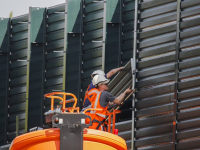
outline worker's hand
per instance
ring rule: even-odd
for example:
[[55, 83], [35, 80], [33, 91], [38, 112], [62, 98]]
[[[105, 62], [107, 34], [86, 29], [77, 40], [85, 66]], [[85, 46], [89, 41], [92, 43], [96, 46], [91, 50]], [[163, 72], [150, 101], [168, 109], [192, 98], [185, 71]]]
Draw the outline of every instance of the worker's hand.
[[125, 68], [123, 67], [119, 67], [118, 69], [118, 73], [119, 72]]
[[127, 90], [126, 88], [126, 93], [130, 93], [134, 90], [131, 89], [131, 85]]

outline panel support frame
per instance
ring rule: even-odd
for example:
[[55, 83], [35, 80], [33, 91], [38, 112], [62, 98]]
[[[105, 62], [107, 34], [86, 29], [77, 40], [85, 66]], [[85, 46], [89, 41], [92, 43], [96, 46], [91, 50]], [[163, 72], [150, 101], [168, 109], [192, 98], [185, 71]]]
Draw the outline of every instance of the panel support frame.
[[[46, 19], [47, 13], [46, 15], [47, 10], [46, 8], [34, 7], [29, 7], [29, 18], [28, 22], [30, 22], [28, 25], [28, 41], [27, 60], [27, 73], [26, 92], [26, 106], [25, 113], [26, 111], [25, 118], [25, 132], [28, 132], [30, 127], [31, 128], [33, 127], [28, 119], [29, 117], [29, 112], [32, 110], [28, 108], [32, 105], [30, 105], [32, 102], [32, 96], [31, 98], [32, 92], [30, 95], [30, 89], [32, 86], [33, 75], [31, 74], [32, 66], [34, 69], [34, 62], [32, 62], [34, 55], [34, 47], [40, 45], [42, 45], [42, 52], [41, 54], [43, 55], [42, 60], [42, 65], [41, 63], [42, 68], [38, 71], [41, 71], [40, 80], [41, 78], [41, 86], [40, 84], [42, 90], [41, 91], [40, 99], [41, 103], [40, 104], [40, 108], [39, 108], [41, 112], [40, 117], [39, 123], [37, 126], [43, 127], [43, 123], [44, 105], [44, 101], [43, 97], [44, 93], [44, 89], [45, 69], [45, 59], [46, 39]], [[41, 33], [41, 28], [43, 32]]]
[[107, 8], [107, 4], [105, 1], [103, 5], [104, 5], [103, 9], [104, 7], [103, 18], [103, 40], [101, 40], [105, 42], [102, 43], [102, 70], [105, 71], [105, 56], [106, 42], [106, 27], [107, 29], [106, 24], [107, 18], [106, 20]]
[[65, 92], [66, 88], [66, 59], [67, 55], [66, 57], [67, 49], [67, 39], [68, 41], [67, 37], [68, 39], [67, 29], [67, 25], [68, 11], [68, 0], [65, 0], [65, 16], [64, 31], [64, 49], [65, 53], [63, 53], [63, 82], [62, 91]]
[[[133, 67], [132, 74], [132, 89], [135, 89], [136, 87], [136, 71], [137, 67], [136, 69], [137, 57], [137, 33], [138, 29], [137, 31], [138, 19], [138, 5], [139, 1], [137, 0], [135, 0], [135, 11], [134, 30], [133, 35], [134, 33], [133, 50], [133, 57], [132, 62], [131, 62]], [[135, 138], [135, 99], [136, 101], [135, 96], [133, 93], [132, 108], [133, 108], [132, 113], [132, 135], [131, 139], [132, 137], [131, 149], [134, 150], [135, 150], [135, 142], [134, 144]]]
[[[7, 35], [7, 38], [5, 39], [7, 42], [6, 48], [5, 46], [6, 51], [1, 51], [4, 49], [1, 49], [0, 53], [3, 55], [7, 55], [5, 56], [1, 56], [3, 57], [7, 57], [6, 76], [6, 85], [5, 90], [6, 88], [5, 104], [5, 123], [4, 130], [5, 128], [5, 133], [3, 137], [4, 142], [2, 143], [7, 144], [8, 138], [7, 139], [8, 123], [8, 108], [9, 92], [9, 72], [10, 68], [9, 70], [10, 63], [9, 65], [10, 59], [10, 41], [11, 25], [11, 19], [9, 18], [0, 18], [4, 23], [3, 24], [4, 27], [1, 26], [1, 28], [2, 28], [6, 27], [5, 28], [7, 29], [2, 32], [5, 32], [5, 35], [1, 34], [0, 37], [1, 37], [3, 41], [4, 38], [2, 37]], [[0, 49], [2, 45], [3, 44], [4, 44], [2, 40], [0, 44]]]
[[[29, 132], [28, 131], [28, 115], [29, 99], [29, 82], [30, 78], [29, 80], [30, 70], [30, 63], [31, 47], [31, 23], [28, 23], [28, 42], [27, 57], [27, 67], [26, 82], [26, 99], [25, 114], [25, 133]], [[29, 7], [29, 11], [28, 22], [31, 22], [31, 8], [33, 7]]]
[[172, 144], [173, 144], [172, 147], [173, 150], [176, 150], [176, 146], [177, 142], [176, 138], [177, 130], [177, 113], [178, 109], [177, 111], [178, 105], [177, 107], [178, 103], [178, 91], [179, 75], [179, 60], [180, 44], [180, 18], [181, 0], [177, 0], [177, 22], [176, 26], [177, 24], [176, 34], [175, 57], [175, 75], [174, 92], [174, 103], [173, 120], [173, 129]]

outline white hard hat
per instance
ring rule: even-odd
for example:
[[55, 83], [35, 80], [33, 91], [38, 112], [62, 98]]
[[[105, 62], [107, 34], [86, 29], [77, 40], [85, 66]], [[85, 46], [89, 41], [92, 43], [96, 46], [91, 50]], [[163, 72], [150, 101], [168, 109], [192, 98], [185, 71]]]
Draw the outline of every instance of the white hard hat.
[[100, 70], [97, 70], [93, 72], [91, 76], [92, 78], [96, 75], [103, 75], [104, 76], [105, 75], [104, 71]]
[[93, 85], [97, 86], [101, 84], [105, 84], [109, 83], [110, 80], [106, 78], [104, 77], [106, 76], [100, 75], [95, 75], [92, 81]]

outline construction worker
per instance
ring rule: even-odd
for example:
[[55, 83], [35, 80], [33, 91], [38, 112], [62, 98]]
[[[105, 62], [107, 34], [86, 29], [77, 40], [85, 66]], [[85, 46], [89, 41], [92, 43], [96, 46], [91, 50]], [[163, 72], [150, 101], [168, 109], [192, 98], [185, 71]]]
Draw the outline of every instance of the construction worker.
[[[83, 105], [82, 111], [84, 111], [86, 109], [91, 107], [91, 104], [90, 97], [93, 97], [91, 96], [95, 93], [93, 93], [95, 90], [95, 85], [92, 84], [94, 83], [90, 83], [90, 85], [89, 85], [85, 94]], [[109, 79], [118, 72], [122, 70], [124, 67], [121, 67], [113, 69], [106, 74], [101, 70], [97, 70], [93, 72], [91, 76], [92, 78], [96, 75], [100, 75], [105, 76], [105, 78]]]
[[[127, 89], [117, 97], [114, 96], [108, 92], [106, 91], [109, 89], [108, 85], [109, 81], [110, 80], [106, 78], [102, 75], [96, 75], [93, 79], [92, 81], [94, 86], [96, 86], [95, 90], [95, 94], [91, 97], [92, 104], [91, 102], [91, 108], [99, 108], [105, 110], [107, 110], [109, 103], [110, 102], [112, 102], [118, 105], [120, 105], [123, 100], [125, 97], [126, 93], [130, 93], [133, 91], [129, 88]], [[88, 127], [92, 129], [105, 130], [105, 129], [103, 126], [104, 123], [106, 118], [106, 111], [91, 111], [86, 113], [91, 116], [92, 120], [92, 126]]]

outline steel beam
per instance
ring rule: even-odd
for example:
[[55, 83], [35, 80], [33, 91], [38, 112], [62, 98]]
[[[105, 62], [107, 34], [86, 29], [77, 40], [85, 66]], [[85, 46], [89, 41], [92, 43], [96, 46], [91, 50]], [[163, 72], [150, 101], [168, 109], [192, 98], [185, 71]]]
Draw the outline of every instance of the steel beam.
[[179, 60], [180, 44], [180, 18], [181, 0], [177, 0], [177, 22], [176, 26], [177, 24], [176, 35], [176, 43], [175, 60], [175, 83], [174, 88], [175, 86], [174, 91], [174, 107], [173, 114], [174, 112], [173, 119], [173, 135], [172, 139], [173, 145], [172, 149], [175, 150], [176, 150], [176, 146], [177, 142], [178, 142], [176, 138], [177, 132], [177, 113], [178, 109], [177, 111], [178, 106], [177, 108], [178, 102], [178, 90], [179, 74]]
[[68, 0], [65, 0], [65, 11], [64, 15], [65, 13], [64, 20], [65, 18], [64, 33], [64, 52], [65, 52], [63, 56], [63, 82], [62, 91], [65, 91], [66, 89], [66, 60], [67, 62], [66, 57], [67, 57], [66, 55], [67, 47], [68, 33], [67, 35], [68, 31], [67, 33], [68, 23], [67, 25], [68, 21], [67, 23], [68, 16], [67, 11], [68, 13]]
[[[103, 16], [103, 39], [101, 39], [105, 42], [102, 43], [102, 70], [105, 71], [105, 56], [106, 42], [106, 28], [107, 30], [106, 21], [107, 7], [107, 1], [104, 1], [104, 5], [103, 3], [104, 7]], [[98, 1], [96, 2], [101, 2], [99, 1]]]
[[[132, 75], [132, 89], [135, 89], [136, 87], [136, 74], [137, 66], [136, 68], [137, 58], [137, 43], [138, 21], [138, 6], [139, 1], [137, 0], [135, 0], [135, 11], [134, 16], [135, 14], [134, 19], [135, 19], [134, 22], [134, 31], [133, 52], [133, 58], [131, 63], [132, 69], [131, 71]], [[132, 115], [132, 140], [131, 149], [134, 150], [135, 150], [135, 135], [136, 137], [135, 132], [135, 120], [136, 116], [135, 111], [135, 94], [133, 94], [132, 107], [133, 108]]]

